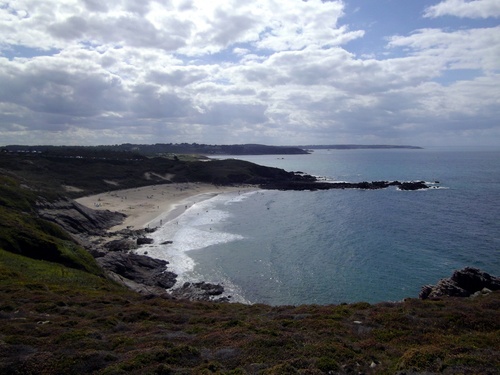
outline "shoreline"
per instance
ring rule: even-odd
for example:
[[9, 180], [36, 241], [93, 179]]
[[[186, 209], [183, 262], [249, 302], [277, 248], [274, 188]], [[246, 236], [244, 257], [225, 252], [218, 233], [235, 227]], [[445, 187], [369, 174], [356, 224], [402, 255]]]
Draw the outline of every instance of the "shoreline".
[[[205, 300], [235, 302], [250, 304], [244, 297], [239, 287], [220, 275], [209, 273], [200, 274], [195, 270], [199, 262], [189, 253], [209, 247], [215, 246], [239, 239], [239, 235], [227, 233], [219, 229], [216, 225], [225, 221], [225, 211], [223, 205], [227, 202], [244, 199], [258, 191], [254, 189], [239, 190], [240, 191], [226, 191], [220, 194], [208, 193], [194, 196], [185, 200], [165, 216], [156, 218], [151, 225], [152, 231], [144, 235], [153, 242], [143, 244], [131, 251], [132, 253], [168, 262], [168, 270], [176, 275], [176, 283], [167, 291], [174, 296], [194, 300]], [[200, 291], [196, 285], [202, 283], [218, 290], [218, 294]], [[163, 223], [161, 227], [155, 226], [162, 217]]]
[[[243, 194], [260, 190], [257, 186], [251, 185], [229, 186], [219, 186], [203, 183], [178, 183], [165, 185], [153, 185], [142, 187], [108, 192], [76, 199], [76, 202], [93, 210], [120, 212], [126, 216], [122, 223], [107, 229], [107, 233], [92, 239], [88, 238], [90, 247], [95, 246], [93, 255], [112, 279], [142, 294], [154, 294], [176, 299], [230, 302], [232, 298], [221, 284], [187, 278], [183, 277], [183, 257], [187, 257], [184, 251], [155, 251], [154, 248], [162, 244], [151, 238], [155, 236], [154, 232], [162, 228], [175, 228], [175, 232], [182, 229], [183, 225], [178, 225], [182, 215], [196, 204], [209, 200], [223, 194]], [[148, 242], [139, 244], [139, 238], [156, 242], [154, 245]], [[146, 238], [147, 232], [152, 234]], [[180, 219], [174, 223], [175, 218]]]
[[231, 192], [245, 192], [259, 190], [257, 186], [219, 186], [206, 183], [170, 183], [172, 184], [152, 185], [129, 189], [112, 191], [95, 195], [82, 197], [75, 200], [76, 202], [94, 210], [108, 210], [122, 213], [127, 215], [122, 223], [108, 229], [108, 233], [128, 229], [137, 230], [147, 228], [151, 225], [160, 226], [180, 216], [187, 208], [196, 203], [216, 196], [220, 194]]

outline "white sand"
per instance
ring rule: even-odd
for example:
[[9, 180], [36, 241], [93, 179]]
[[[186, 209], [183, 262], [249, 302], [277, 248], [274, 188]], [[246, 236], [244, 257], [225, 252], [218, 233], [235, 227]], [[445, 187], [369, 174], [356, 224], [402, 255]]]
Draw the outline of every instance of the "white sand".
[[248, 191], [258, 189], [254, 187], [221, 187], [209, 184], [199, 183], [177, 183], [171, 184], [157, 185], [109, 192], [77, 199], [78, 203], [93, 209], [115, 211], [123, 213], [127, 216], [123, 223], [110, 229], [110, 231], [117, 231], [129, 227], [133, 229], [142, 229], [149, 225], [157, 226], [170, 220], [181, 214], [187, 206], [225, 192]]

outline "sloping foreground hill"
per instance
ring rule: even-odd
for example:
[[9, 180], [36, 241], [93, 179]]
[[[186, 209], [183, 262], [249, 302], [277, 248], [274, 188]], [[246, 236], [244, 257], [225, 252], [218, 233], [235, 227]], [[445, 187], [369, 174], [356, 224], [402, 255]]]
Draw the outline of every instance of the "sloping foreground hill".
[[498, 293], [475, 299], [452, 298], [439, 301], [408, 300], [401, 303], [385, 303], [374, 305], [363, 303], [335, 306], [292, 306], [274, 307], [259, 305], [220, 304], [169, 300], [140, 296], [87, 272], [63, 267], [56, 263], [35, 260], [0, 250], [0, 373], [5, 374], [68, 374], [87, 373], [110, 374], [248, 374], [401, 373], [495, 374], [500, 367], [499, 348], [499, 319], [500, 297]]
[[47, 192], [39, 188], [35, 190], [30, 179], [1, 175], [0, 180], [0, 374], [7, 374], [249, 374], [323, 374], [396, 373], [495, 374], [500, 368], [500, 294], [496, 292], [474, 298], [444, 298], [436, 300], [409, 299], [403, 302], [374, 304], [361, 303], [333, 306], [282, 306], [250, 305], [183, 301], [137, 294], [107, 279], [90, 256], [72, 240], [71, 236], [56, 226], [41, 219], [35, 208], [36, 201]]

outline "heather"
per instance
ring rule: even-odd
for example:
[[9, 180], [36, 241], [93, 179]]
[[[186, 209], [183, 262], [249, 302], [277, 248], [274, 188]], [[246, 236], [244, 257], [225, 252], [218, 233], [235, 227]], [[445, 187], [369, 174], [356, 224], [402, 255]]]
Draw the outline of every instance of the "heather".
[[271, 306], [182, 301], [136, 294], [99, 276], [49, 262], [1, 251], [0, 356], [1, 372], [5, 374], [63, 373], [138, 374], [169, 374], [209, 373], [230, 374], [261, 373], [265, 374], [378, 373], [416, 372], [469, 373], [495, 373], [500, 367], [500, 296], [498, 292], [475, 298], [445, 298], [441, 300], [427, 300], [409, 299], [403, 302], [370, 305], [365, 303], [331, 306]]

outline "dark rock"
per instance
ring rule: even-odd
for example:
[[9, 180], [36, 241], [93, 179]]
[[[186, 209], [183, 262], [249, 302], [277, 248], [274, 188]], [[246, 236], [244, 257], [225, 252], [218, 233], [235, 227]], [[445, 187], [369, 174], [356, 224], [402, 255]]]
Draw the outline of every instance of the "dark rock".
[[[172, 295], [178, 298], [184, 299], [195, 300], [202, 300], [207, 301], [214, 300], [213, 296], [219, 296], [223, 294], [224, 290], [223, 286], [216, 284], [209, 283], [205, 282], [201, 282], [193, 283], [187, 282], [180, 288], [175, 289], [172, 291]], [[221, 297], [216, 301], [228, 301], [228, 297]]]
[[199, 288], [204, 291], [209, 295], [219, 295], [223, 293], [224, 289], [221, 285], [217, 284], [213, 284], [204, 282], [199, 282], [201, 283], [194, 283], [193, 285], [198, 288]]
[[104, 247], [109, 251], [125, 251], [132, 250], [137, 248], [137, 242], [130, 239], [124, 238], [126, 239], [120, 239], [111, 241], [105, 244]]
[[176, 277], [178, 276], [174, 273], [165, 271], [160, 273], [156, 273], [152, 278], [153, 282], [154, 285], [166, 289], [168, 289], [174, 286], [176, 282]]
[[422, 181], [418, 181], [416, 182], [405, 182], [400, 184], [399, 187], [402, 190], [419, 190], [426, 189], [429, 187]]
[[161, 243], [162, 245], [173, 244], [173, 241], [168, 240], [170, 241], [165, 241]]
[[140, 237], [138, 238], [137, 239], [137, 245], [151, 244], [155, 241], [153, 239], [145, 237]]
[[55, 202], [50, 202], [46, 200], [41, 200], [37, 202], [37, 207], [39, 214], [43, 219], [56, 223], [71, 234], [100, 235], [106, 230], [114, 226], [122, 223], [126, 215], [116, 212], [112, 212], [108, 210], [93, 210], [82, 205], [70, 199], [62, 198]]
[[375, 181], [369, 182], [365, 181], [361, 182], [337, 182], [333, 183], [325, 182], [318, 182], [316, 178], [310, 179], [301, 179], [299, 180], [286, 180], [262, 184], [261, 187], [265, 189], [284, 190], [309, 190], [313, 191], [318, 190], [341, 189], [356, 189], [373, 190], [386, 188], [390, 186], [396, 186], [403, 190], [414, 190], [427, 189], [428, 187], [423, 181], [409, 182], [404, 182], [394, 181], [390, 182], [386, 181]]
[[90, 248], [86, 250], [91, 254], [93, 258], [97, 258], [105, 256], [108, 253], [103, 250], [99, 248]]
[[484, 289], [493, 290], [500, 290], [500, 279], [476, 268], [467, 267], [461, 270], [456, 270], [450, 278], [442, 279], [435, 285], [427, 285], [422, 288], [418, 298], [424, 299], [431, 298], [439, 298], [444, 296], [461, 297], [467, 297], [472, 295], [475, 293]]
[[457, 285], [466, 290], [474, 292], [482, 290], [483, 288], [487, 288], [491, 290], [500, 290], [500, 278], [492, 276], [491, 275], [476, 268], [467, 267], [465, 268], [454, 272], [451, 278]]
[[105, 256], [96, 259], [100, 266], [109, 271], [140, 284], [164, 288], [166, 289], [170, 288], [175, 284], [177, 275], [174, 273], [167, 271], [166, 266], [168, 262], [161, 260], [148, 257], [143, 255], [133, 254], [129, 254], [114, 252], [109, 252]]

